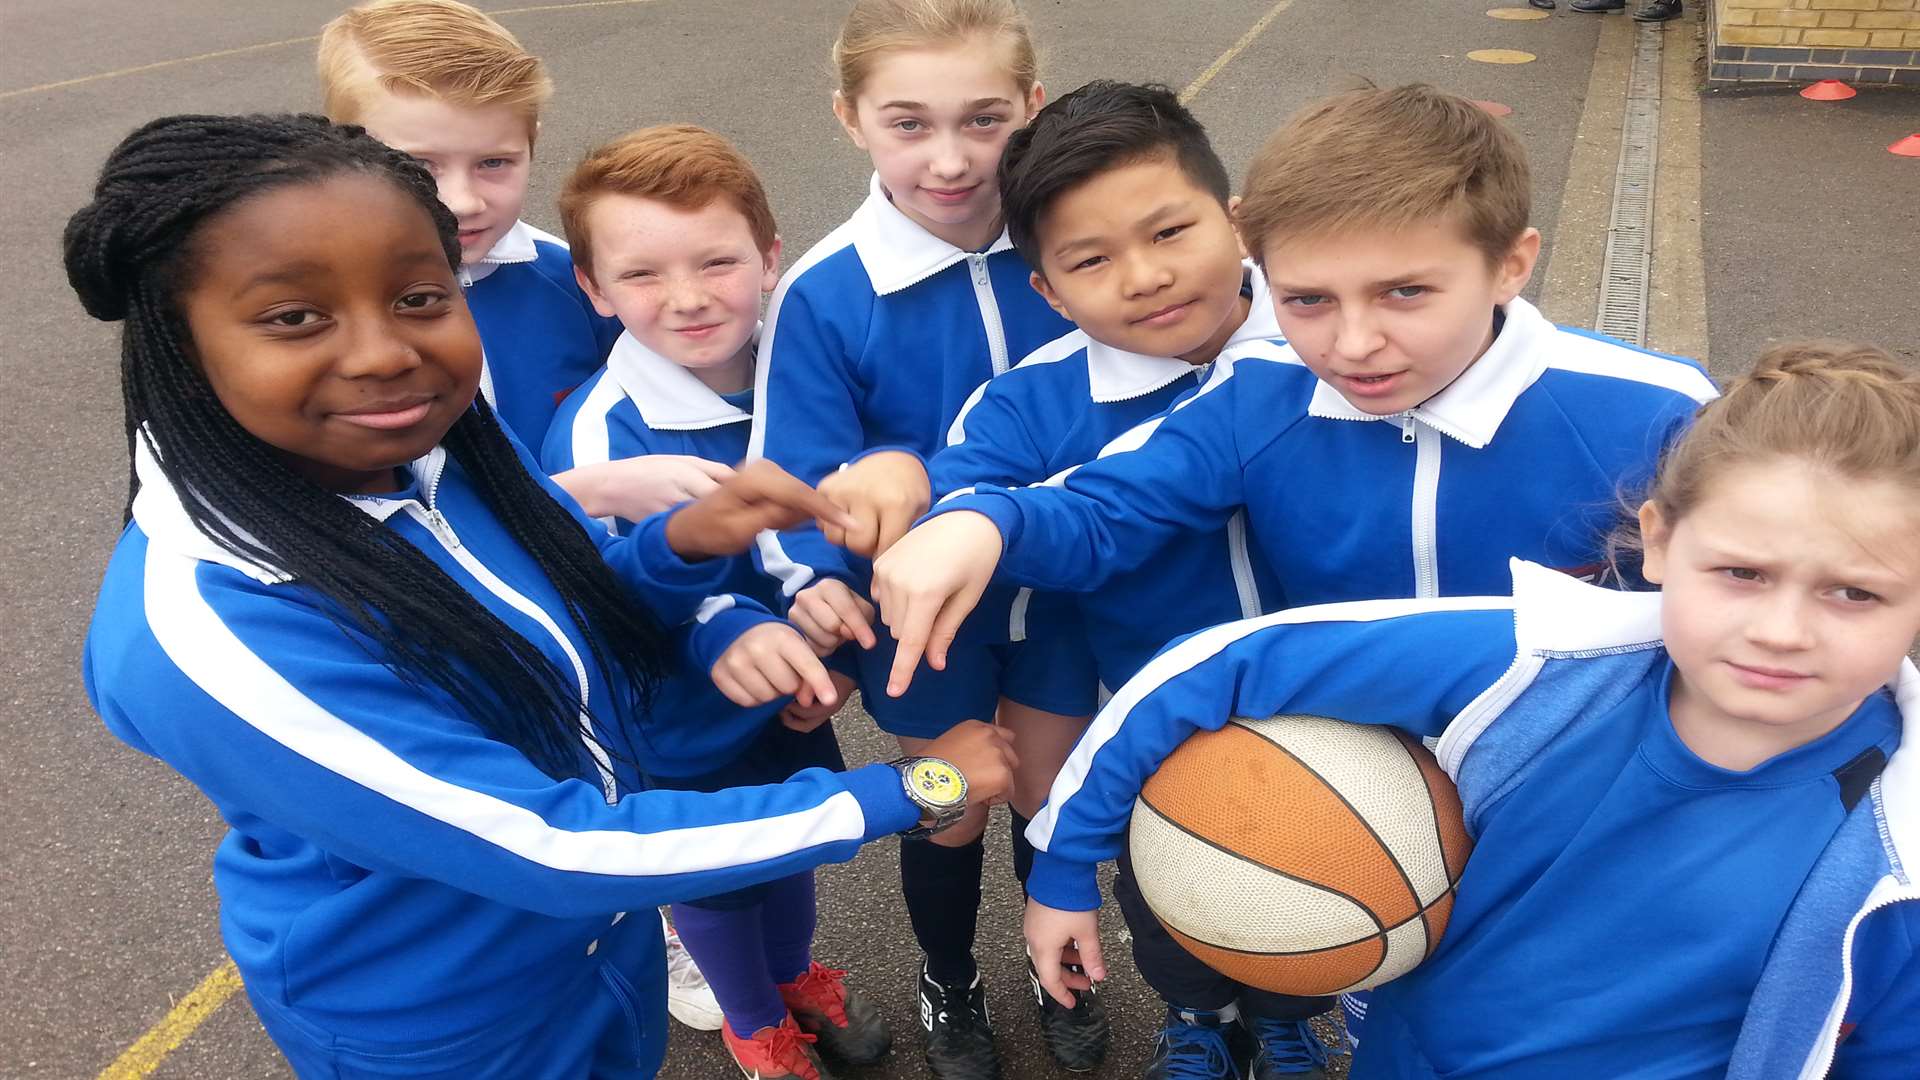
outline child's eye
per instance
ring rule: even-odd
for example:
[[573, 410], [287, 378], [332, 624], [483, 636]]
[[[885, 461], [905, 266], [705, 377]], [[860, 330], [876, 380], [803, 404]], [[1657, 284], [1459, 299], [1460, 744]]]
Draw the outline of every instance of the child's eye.
[[711, 260], [705, 264], [705, 268], [709, 269], [720, 268], [730, 268], [739, 264], [741, 260], [729, 257]]
[[1319, 294], [1303, 294], [1286, 297], [1282, 302], [1288, 305], [1300, 308], [1310, 308], [1320, 306], [1327, 302], [1328, 298]]
[[511, 166], [513, 163], [512, 159], [496, 157], [482, 160], [479, 164], [481, 169], [490, 170], [504, 169]]
[[1077, 271], [1089, 268], [1099, 264], [1105, 262], [1106, 257], [1102, 256], [1091, 256], [1073, 265], [1069, 271]]
[[1758, 582], [1761, 578], [1760, 572], [1751, 568], [1741, 567], [1723, 567], [1718, 571], [1723, 575], [1734, 580], [1744, 582]]
[[1163, 241], [1174, 237], [1184, 232], [1190, 226], [1184, 224], [1167, 227], [1157, 232], [1153, 238], [1157, 241]]
[[977, 128], [988, 129], [1000, 124], [1003, 122], [1002, 118], [990, 115], [980, 115], [970, 119], [969, 124]]
[[275, 328], [296, 329], [310, 328], [324, 319], [322, 313], [310, 308], [295, 308], [280, 311], [267, 316], [265, 321]]
[[1408, 300], [1418, 298], [1430, 291], [1428, 287], [1420, 285], [1409, 285], [1397, 287], [1389, 291], [1389, 295], [1398, 299]]
[[447, 299], [445, 295], [437, 292], [429, 291], [419, 291], [406, 294], [399, 299], [398, 304], [402, 309], [418, 311], [432, 308]]
[[1878, 595], [1862, 588], [1847, 586], [1842, 586], [1835, 591], [1844, 600], [1850, 603], [1859, 604], [1873, 603], [1880, 599]]
[[920, 121], [913, 119], [902, 119], [895, 122], [892, 126], [896, 130], [908, 134], [917, 133], [924, 129], [925, 125]]
[[654, 273], [649, 270], [631, 270], [619, 274], [619, 280], [626, 281], [635, 281], [655, 277]]

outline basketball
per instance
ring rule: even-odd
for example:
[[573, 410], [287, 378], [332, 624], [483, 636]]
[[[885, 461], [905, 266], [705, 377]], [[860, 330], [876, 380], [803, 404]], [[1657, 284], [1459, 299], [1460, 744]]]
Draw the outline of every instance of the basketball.
[[1406, 973], [1426, 957], [1441, 937], [1471, 845], [1455, 787], [1420, 741], [1396, 729], [1307, 716], [1281, 716], [1263, 720], [1235, 719], [1220, 730], [1195, 734], [1167, 758], [1143, 788], [1132, 815], [1128, 846], [1140, 892], [1159, 920], [1185, 948], [1219, 972], [1242, 983], [1286, 995], [1318, 996], [1371, 988]]

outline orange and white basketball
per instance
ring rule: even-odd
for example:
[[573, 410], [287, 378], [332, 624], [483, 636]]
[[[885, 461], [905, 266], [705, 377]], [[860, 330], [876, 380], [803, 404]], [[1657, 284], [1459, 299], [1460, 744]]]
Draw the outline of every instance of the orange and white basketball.
[[1305, 716], [1283, 716], [1262, 720], [1235, 719], [1218, 731], [1197, 733], [1168, 757], [1146, 784], [1131, 815], [1130, 853], [1140, 891], [1158, 918], [1186, 948], [1216, 970], [1244, 984], [1289, 995], [1316, 996], [1369, 988], [1398, 977], [1422, 961], [1441, 937], [1470, 846], [1456, 789], [1431, 755], [1415, 738], [1395, 729]]

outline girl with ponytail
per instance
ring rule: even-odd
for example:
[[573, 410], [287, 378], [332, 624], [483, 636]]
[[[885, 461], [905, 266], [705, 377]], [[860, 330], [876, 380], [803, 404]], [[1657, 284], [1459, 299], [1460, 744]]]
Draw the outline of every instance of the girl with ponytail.
[[[831, 698], [833, 685], [800, 635], [750, 602], [709, 595], [759, 531], [838, 513], [809, 488], [765, 462], [744, 469], [713, 493], [611, 537], [538, 472], [477, 393], [481, 349], [456, 279], [456, 228], [424, 167], [351, 128], [308, 116], [174, 116], [149, 123], [117, 146], [64, 237], [68, 277], [90, 315], [123, 323], [122, 376], [132, 473], [129, 524], [107, 570], [84, 658], [88, 694], [115, 734], [172, 765], [206, 792], [232, 828], [214, 860], [224, 936], [262, 1021], [301, 1076], [651, 1077], [661, 1058], [665, 1025], [659, 920], [622, 914], [847, 859], [865, 840], [912, 827], [922, 815], [890, 767], [804, 772], [783, 785], [706, 794], [639, 791], [631, 739], [665, 673], [691, 662], [747, 704]], [[938, 749], [986, 800], [1007, 786], [1006, 739], [975, 724]]]

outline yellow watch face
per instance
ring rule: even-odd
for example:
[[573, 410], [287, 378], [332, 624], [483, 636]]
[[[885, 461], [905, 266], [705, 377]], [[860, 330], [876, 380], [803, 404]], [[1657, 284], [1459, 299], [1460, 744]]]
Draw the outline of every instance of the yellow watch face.
[[943, 807], [955, 805], [961, 802], [965, 793], [965, 781], [951, 765], [943, 761], [923, 759], [913, 763], [908, 770], [907, 780], [924, 800], [931, 805]]

